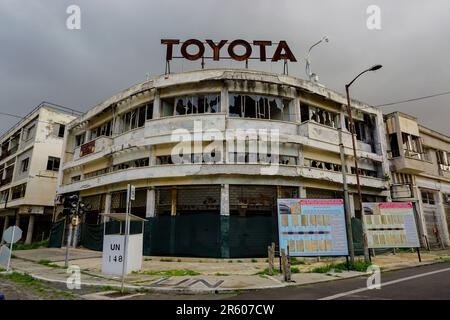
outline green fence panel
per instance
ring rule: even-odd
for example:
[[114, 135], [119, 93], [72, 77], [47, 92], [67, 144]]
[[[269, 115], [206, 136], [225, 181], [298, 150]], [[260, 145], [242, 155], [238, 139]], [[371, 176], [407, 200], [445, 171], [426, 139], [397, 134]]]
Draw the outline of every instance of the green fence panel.
[[96, 225], [94, 224], [81, 224], [81, 234], [80, 245], [88, 249], [98, 251], [102, 251], [103, 241], [103, 236], [104, 228], [103, 224]]
[[273, 241], [276, 245], [278, 244], [277, 225], [277, 217], [269, 216], [246, 216], [248, 217], [231, 216], [230, 219], [229, 238], [230, 256], [234, 258], [257, 257], [267, 257], [267, 248]]
[[61, 219], [61, 220], [55, 222], [52, 226], [50, 231], [49, 240], [49, 248], [60, 248], [62, 247], [63, 239], [65, 224], [65, 219]]

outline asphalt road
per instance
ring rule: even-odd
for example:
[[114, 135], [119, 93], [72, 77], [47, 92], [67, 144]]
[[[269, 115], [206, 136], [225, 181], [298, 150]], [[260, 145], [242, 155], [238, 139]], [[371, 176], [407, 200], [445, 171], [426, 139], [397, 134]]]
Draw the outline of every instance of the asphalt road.
[[319, 299], [342, 300], [439, 300], [450, 300], [450, 263], [440, 263], [438, 264], [381, 273], [381, 289], [367, 289], [367, 276], [362, 277], [308, 285], [304, 286], [261, 290], [248, 292], [235, 296], [225, 298], [229, 299], [264, 300], [266, 299], [287, 300], [315, 300]]

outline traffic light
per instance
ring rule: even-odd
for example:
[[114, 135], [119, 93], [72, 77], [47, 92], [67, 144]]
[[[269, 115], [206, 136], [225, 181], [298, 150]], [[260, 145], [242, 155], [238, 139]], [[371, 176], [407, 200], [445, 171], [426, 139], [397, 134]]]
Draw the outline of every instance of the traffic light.
[[79, 197], [76, 195], [69, 195], [71, 196], [66, 196], [64, 197], [63, 210], [63, 214], [64, 216], [68, 216], [76, 214], [77, 212], [78, 205], [79, 201]]

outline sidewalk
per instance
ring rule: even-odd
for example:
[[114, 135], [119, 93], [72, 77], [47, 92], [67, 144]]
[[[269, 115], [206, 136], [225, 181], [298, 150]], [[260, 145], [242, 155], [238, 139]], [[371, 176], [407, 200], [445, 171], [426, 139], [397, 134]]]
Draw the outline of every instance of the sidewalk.
[[[344, 258], [323, 258], [319, 261], [315, 258], [299, 258], [294, 266], [298, 272], [292, 274], [293, 282], [287, 283], [282, 281], [282, 275], [267, 276], [263, 270], [269, 266], [265, 259], [211, 259], [207, 258], [143, 257], [143, 267], [141, 272], [128, 275], [125, 280], [125, 288], [132, 290], [170, 291], [193, 292], [218, 292], [273, 288], [314, 283], [364, 275], [365, 272], [350, 271], [319, 273], [310, 273], [315, 268], [322, 267], [330, 264], [344, 262]], [[51, 282], [66, 283], [66, 279], [70, 276], [64, 267], [65, 249], [47, 248], [40, 249], [15, 251], [12, 266], [14, 270], [26, 273], [38, 279]], [[102, 275], [101, 270], [101, 252], [92, 251], [83, 249], [71, 249], [70, 265], [80, 266], [82, 286], [96, 286], [106, 290], [120, 287], [121, 276]], [[422, 263], [418, 262], [417, 254], [408, 252], [378, 255], [371, 262], [381, 267], [384, 271], [408, 267], [412, 267], [434, 263], [450, 258], [450, 250], [422, 252]], [[278, 268], [278, 260], [275, 267]]]

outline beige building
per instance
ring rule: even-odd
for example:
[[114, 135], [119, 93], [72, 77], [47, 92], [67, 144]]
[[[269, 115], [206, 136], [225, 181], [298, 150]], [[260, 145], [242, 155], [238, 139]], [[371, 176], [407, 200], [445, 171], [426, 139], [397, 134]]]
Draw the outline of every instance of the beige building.
[[[351, 141], [345, 109], [346, 97], [313, 83], [290, 76], [246, 70], [219, 69], [195, 71], [161, 76], [133, 86], [94, 106], [85, 114], [69, 124], [64, 147], [58, 193], [62, 195], [77, 193], [90, 207], [84, 221], [89, 224], [100, 224], [102, 212], [124, 212], [126, 185], [130, 183], [137, 187], [136, 199], [133, 203], [132, 213], [148, 219], [157, 226], [151, 233], [151, 249], [144, 248], [147, 254], [194, 254], [190, 248], [204, 246], [208, 242], [213, 243], [203, 251], [215, 256], [243, 256], [239, 249], [246, 248], [248, 256], [259, 250], [265, 252], [268, 244], [276, 237], [276, 198], [291, 197], [328, 198], [343, 197], [342, 167], [347, 169], [352, 214], [361, 215], [357, 204]], [[383, 117], [381, 111], [358, 101], [353, 101], [357, 138], [357, 150], [360, 160], [362, 190], [365, 201], [390, 201], [389, 173]], [[258, 143], [264, 139], [258, 134], [265, 131], [278, 133], [278, 157], [273, 150], [253, 156], [252, 141]], [[173, 139], [177, 134], [177, 129], [192, 137], [186, 145], [193, 146], [189, 155], [183, 148], [183, 164], [175, 164], [171, 155], [179, 143]], [[240, 130], [247, 136], [242, 150], [228, 143], [227, 136]], [[342, 164], [340, 156], [340, 140], [346, 160]], [[175, 217], [164, 225], [159, 225], [166, 217]], [[201, 224], [211, 220], [207, 227]]]
[[68, 123], [76, 118], [68, 109], [44, 102], [37, 107], [12, 128], [0, 137], [0, 224], [4, 231], [8, 226], [16, 224], [24, 231], [24, 239], [26, 243], [48, 237], [51, 224], [57, 184], [57, 179], [64, 138], [65, 128]]
[[450, 218], [450, 137], [444, 135], [418, 124], [417, 119], [409, 115], [398, 112], [385, 115], [387, 136], [392, 175], [391, 188], [393, 201], [410, 201], [414, 202], [421, 241], [424, 246], [439, 247], [450, 244], [449, 236]]

